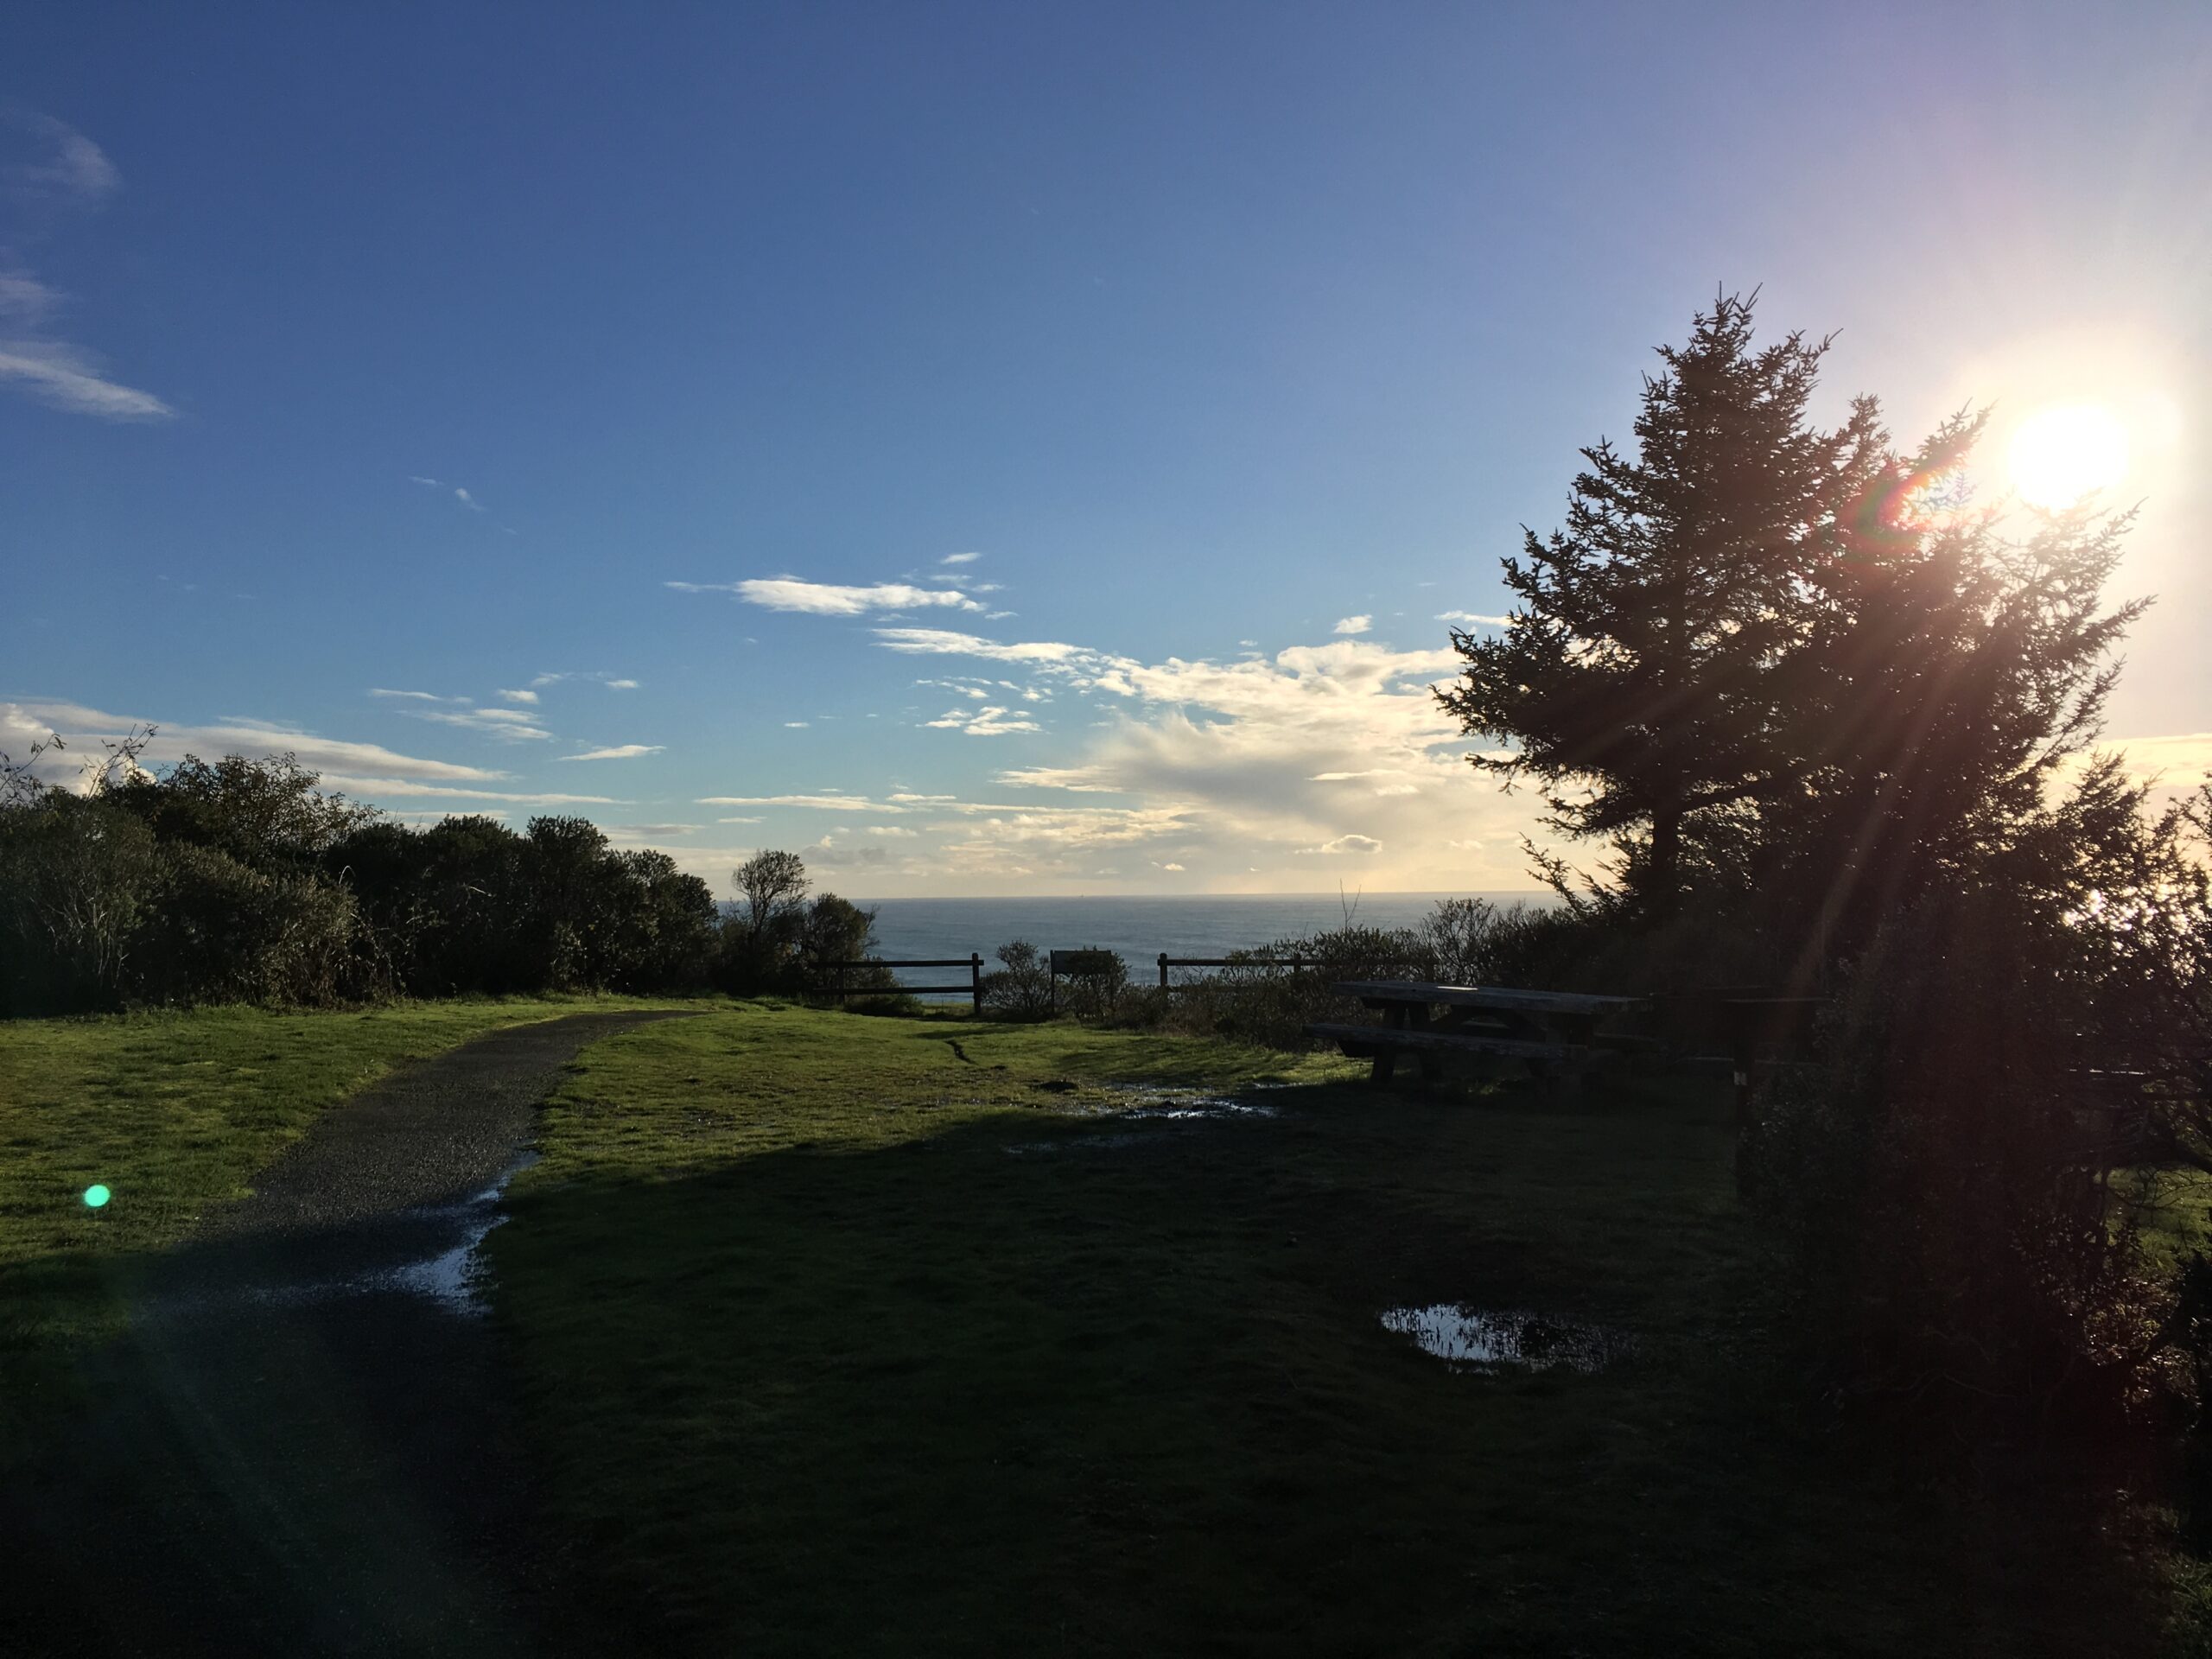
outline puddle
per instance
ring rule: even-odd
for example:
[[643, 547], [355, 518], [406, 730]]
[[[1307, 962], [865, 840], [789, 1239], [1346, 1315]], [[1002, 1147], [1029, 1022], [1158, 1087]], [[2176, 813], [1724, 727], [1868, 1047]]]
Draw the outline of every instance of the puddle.
[[1484, 1371], [1512, 1370], [1537, 1370], [1561, 1368], [1586, 1373], [1596, 1371], [1625, 1356], [1633, 1344], [1626, 1332], [1592, 1324], [1516, 1311], [1482, 1309], [1458, 1304], [1389, 1309], [1380, 1317], [1385, 1330], [1412, 1338], [1420, 1348], [1454, 1366]]
[[[1122, 1084], [1110, 1090], [1127, 1102], [1104, 1105], [1083, 1104], [1062, 1110], [1065, 1117], [1108, 1122], [1166, 1122], [1204, 1123], [1279, 1116], [1276, 1106], [1189, 1090]], [[1123, 1133], [1071, 1136], [1062, 1140], [1008, 1144], [1002, 1149], [1010, 1155], [1031, 1155], [1085, 1149], [1123, 1147], [1143, 1143], [1166, 1144], [1156, 1137], [1142, 1134]]]
[[1205, 1094], [1201, 1091], [1128, 1086], [1115, 1091], [1129, 1096], [1132, 1104], [1109, 1109], [1112, 1116], [1127, 1119], [1184, 1121], [1275, 1117], [1281, 1109], [1274, 1105]]
[[507, 1218], [501, 1202], [512, 1176], [540, 1161], [536, 1151], [524, 1151], [490, 1185], [459, 1203], [385, 1215], [358, 1231], [304, 1244], [276, 1239], [251, 1248], [243, 1257], [232, 1256], [222, 1281], [158, 1296], [143, 1310], [157, 1317], [242, 1305], [274, 1307], [322, 1303], [357, 1295], [394, 1294], [422, 1298], [454, 1313], [474, 1318], [486, 1312], [481, 1244], [491, 1230]]

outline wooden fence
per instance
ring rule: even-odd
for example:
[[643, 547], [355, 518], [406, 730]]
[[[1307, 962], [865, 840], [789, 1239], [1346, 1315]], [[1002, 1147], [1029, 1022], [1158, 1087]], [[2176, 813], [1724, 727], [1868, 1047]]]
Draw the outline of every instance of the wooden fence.
[[[842, 961], [826, 964], [836, 970], [836, 984], [824, 993], [842, 1001], [851, 995], [916, 994], [957, 994], [970, 995], [975, 1014], [980, 1018], [983, 1009], [982, 957], [972, 952], [969, 957], [963, 958]], [[893, 987], [848, 987], [846, 970], [862, 968], [899, 969], [966, 968], [970, 975], [967, 983], [944, 985], [920, 985], [900, 983]]]

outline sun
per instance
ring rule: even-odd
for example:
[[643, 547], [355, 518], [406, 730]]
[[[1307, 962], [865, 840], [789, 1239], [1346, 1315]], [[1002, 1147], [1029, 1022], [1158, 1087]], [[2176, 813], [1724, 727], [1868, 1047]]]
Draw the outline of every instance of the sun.
[[2093, 404], [2049, 407], [2033, 413], [2015, 430], [2008, 455], [2011, 481], [2020, 498], [2032, 506], [2050, 512], [2070, 507], [2092, 493], [2113, 487], [2126, 476], [2128, 461], [2127, 433], [2120, 423], [2109, 410]]

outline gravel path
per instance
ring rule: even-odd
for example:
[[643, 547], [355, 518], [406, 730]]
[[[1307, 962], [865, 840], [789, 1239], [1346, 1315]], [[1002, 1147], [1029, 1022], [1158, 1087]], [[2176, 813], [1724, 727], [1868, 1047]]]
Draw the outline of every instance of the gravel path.
[[474, 1247], [498, 1220], [504, 1178], [526, 1159], [535, 1109], [582, 1046], [659, 1014], [578, 1015], [499, 1033], [397, 1071], [334, 1109], [259, 1179], [252, 1198], [212, 1219], [193, 1243], [131, 1273], [132, 1337], [91, 1363], [98, 1416], [16, 1490], [0, 1491], [0, 1580], [22, 1579], [1, 1616], [30, 1643], [9, 1652], [102, 1655], [509, 1655], [625, 1650], [568, 1601], [561, 1563], [542, 1539], [505, 1367], [474, 1275]]

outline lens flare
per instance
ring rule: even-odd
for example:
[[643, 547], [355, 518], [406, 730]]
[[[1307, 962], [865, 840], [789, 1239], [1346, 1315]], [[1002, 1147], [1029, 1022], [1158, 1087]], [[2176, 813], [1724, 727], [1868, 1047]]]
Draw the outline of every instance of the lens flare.
[[2117, 417], [2097, 405], [2069, 405], [2043, 409], [2024, 421], [2012, 436], [2008, 456], [2011, 479], [2020, 498], [2032, 506], [2050, 512], [2069, 508], [2091, 493], [2116, 486], [2126, 474], [2128, 461], [2127, 434]]
[[87, 1207], [97, 1210], [107, 1205], [112, 1196], [110, 1188], [105, 1185], [96, 1183], [87, 1187], [83, 1193], [83, 1202]]

